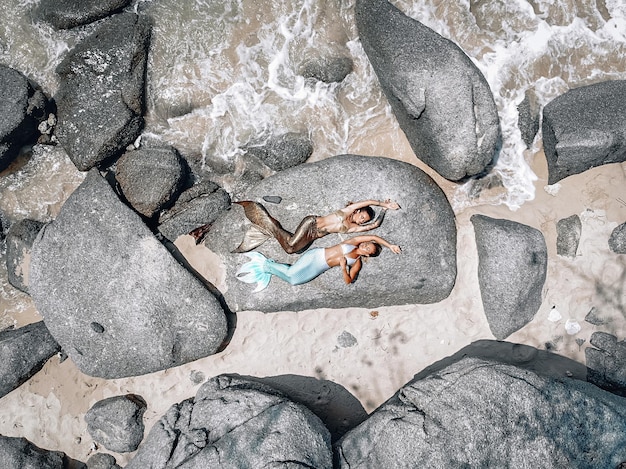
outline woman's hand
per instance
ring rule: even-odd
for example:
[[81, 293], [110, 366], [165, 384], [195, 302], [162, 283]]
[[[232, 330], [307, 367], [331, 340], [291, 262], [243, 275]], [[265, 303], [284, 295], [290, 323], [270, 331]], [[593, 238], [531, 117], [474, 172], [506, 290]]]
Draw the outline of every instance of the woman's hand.
[[389, 199], [387, 199], [381, 204], [384, 208], [389, 209], [396, 210], [400, 209], [400, 207], [398, 203]]
[[392, 252], [396, 254], [400, 254], [401, 253], [401, 249], [399, 245], [390, 245], [389, 248]]

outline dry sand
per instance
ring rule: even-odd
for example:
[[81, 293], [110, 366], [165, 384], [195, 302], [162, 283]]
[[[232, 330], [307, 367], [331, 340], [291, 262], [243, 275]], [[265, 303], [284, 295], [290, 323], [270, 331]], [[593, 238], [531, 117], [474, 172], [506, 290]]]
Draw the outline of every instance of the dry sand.
[[[317, 378], [316, 384], [298, 390], [300, 397], [333, 407], [346, 422], [358, 420], [381, 404], [422, 369], [458, 351], [474, 341], [493, 338], [483, 312], [477, 277], [477, 254], [470, 216], [475, 213], [514, 220], [539, 229], [545, 234], [549, 255], [548, 274], [544, 289], [544, 301], [532, 322], [506, 339], [546, 350], [546, 343], [553, 351], [585, 364], [584, 350], [592, 333], [601, 330], [615, 334], [620, 340], [626, 338], [625, 303], [626, 256], [609, 252], [608, 238], [614, 227], [626, 220], [626, 163], [607, 165], [570, 177], [546, 191], [547, 169], [543, 152], [529, 156], [533, 170], [538, 176], [535, 199], [514, 212], [503, 206], [478, 205], [457, 214], [458, 238], [458, 278], [449, 298], [435, 304], [394, 306], [371, 310], [367, 309], [317, 310], [266, 314], [253, 311], [237, 313], [237, 327], [231, 342], [223, 352], [176, 368], [139, 377], [111, 380], [91, 378], [81, 373], [70, 360], [62, 361], [54, 356], [37, 375], [1, 400], [0, 434], [25, 437], [43, 448], [63, 451], [71, 457], [84, 461], [95, 451], [109, 452], [104, 448], [96, 448], [86, 429], [84, 414], [99, 399], [132, 392], [141, 395], [149, 404], [144, 417], [147, 432], [172, 404], [195, 395], [201, 380], [223, 373], [235, 373], [260, 377], [277, 377], [295, 386], [306, 377]], [[191, 237], [183, 236], [175, 243], [198, 271], [219, 287], [223, 273], [216, 265], [216, 256], [203, 246], [195, 246]], [[581, 215], [582, 236], [576, 259], [568, 259], [556, 255], [556, 221], [574, 214]], [[32, 305], [10, 314], [19, 326], [40, 319]], [[583, 320], [593, 306], [608, 322], [603, 326], [594, 326]], [[450, 196], [453, 185], [428, 171]], [[566, 329], [567, 323], [580, 325], [579, 333], [569, 334]], [[133, 456], [114, 454], [122, 466]], [[354, 396], [337, 393], [338, 384]], [[410, 161], [426, 170], [413, 156]]]

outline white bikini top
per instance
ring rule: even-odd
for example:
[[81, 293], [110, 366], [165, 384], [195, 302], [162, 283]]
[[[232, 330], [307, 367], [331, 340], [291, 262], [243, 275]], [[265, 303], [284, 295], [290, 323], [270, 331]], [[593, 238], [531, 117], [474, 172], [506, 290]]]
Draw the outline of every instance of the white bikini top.
[[356, 248], [356, 246], [348, 244], [341, 244], [342, 253], [346, 259], [348, 265], [351, 266], [355, 263], [357, 259], [355, 258], [348, 257], [345, 255], [351, 252]]

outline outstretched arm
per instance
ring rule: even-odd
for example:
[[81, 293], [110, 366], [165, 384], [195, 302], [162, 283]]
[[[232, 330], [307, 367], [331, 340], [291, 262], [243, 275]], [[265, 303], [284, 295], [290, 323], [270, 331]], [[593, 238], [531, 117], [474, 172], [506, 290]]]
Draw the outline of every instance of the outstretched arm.
[[342, 209], [345, 213], [350, 213], [358, 209], [363, 208], [367, 206], [380, 206], [386, 209], [398, 210], [400, 207], [398, 203], [389, 199], [382, 201], [369, 199], [359, 202], [351, 203]]
[[363, 242], [375, 242], [397, 254], [401, 253], [401, 248], [397, 245], [392, 244], [387, 241], [383, 238], [379, 236], [375, 235], [360, 235], [351, 238], [343, 242], [355, 246]]

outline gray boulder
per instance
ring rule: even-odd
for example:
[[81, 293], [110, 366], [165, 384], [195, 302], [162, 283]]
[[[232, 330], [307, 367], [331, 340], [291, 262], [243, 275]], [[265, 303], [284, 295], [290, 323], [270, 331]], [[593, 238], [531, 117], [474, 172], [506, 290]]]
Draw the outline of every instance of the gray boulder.
[[223, 468], [283, 467], [293, 469], [306, 467], [319, 469], [332, 468], [332, 455], [329, 432], [318, 418], [304, 406], [294, 403], [281, 393], [266, 385], [235, 375], [220, 375], [206, 382], [198, 391], [195, 397], [174, 405], [155, 425], [133, 459], [126, 465], [126, 469], [169, 469], [193, 467], [202, 468], [216, 467]]
[[517, 106], [518, 112], [518, 126], [521, 132], [522, 139], [526, 145], [527, 148], [531, 148], [540, 126], [541, 114], [541, 107], [537, 95], [534, 90], [528, 89], [525, 93], [524, 98], [521, 103]]
[[57, 108], [57, 119], [56, 136], [78, 169], [84, 172], [96, 166], [105, 166], [120, 155], [140, 135], [143, 125], [145, 75], [150, 35], [150, 25], [146, 17], [130, 13], [122, 13], [106, 20], [89, 36], [72, 49], [56, 69], [60, 77], [60, 85], [55, 97]]
[[[226, 271], [226, 289], [223, 294], [231, 310], [290, 311], [325, 308], [364, 307], [438, 302], [448, 296], [456, 280], [456, 230], [454, 214], [443, 192], [429, 176], [415, 166], [387, 158], [341, 155], [313, 163], [307, 163], [276, 174], [263, 180], [246, 194], [246, 199], [263, 202], [263, 196], [280, 196], [281, 204], [266, 204], [269, 211], [287, 230], [294, 230], [304, 216], [311, 215], [326, 215], [344, 206], [347, 202], [371, 199], [381, 200], [392, 199], [400, 203], [401, 210], [389, 211], [381, 227], [367, 234], [377, 234], [404, 250], [399, 256], [385, 249], [379, 257], [370, 259], [363, 267], [356, 282], [346, 286], [339, 268], [332, 269], [306, 284], [293, 286], [274, 277], [267, 288], [257, 293], [252, 293], [254, 286], [240, 281], [235, 276], [239, 267], [250, 259], [242, 254], [231, 254], [241, 241], [249, 225], [241, 207], [237, 206], [216, 221], [206, 242], [208, 248], [219, 254]], [[290, 264], [299, 258], [297, 254], [287, 255], [273, 238], [257, 249], [269, 258]], [[340, 243], [346, 236], [331, 234], [314, 242], [312, 247], [326, 247]]]
[[4, 170], [15, 158], [24, 145], [35, 143], [40, 135], [38, 128], [39, 123], [46, 120], [47, 116], [48, 100], [42, 91], [22, 73], [5, 65], [0, 64], [0, 171]]
[[542, 300], [542, 289], [545, 282], [547, 270], [547, 247], [542, 233], [532, 227], [508, 220], [496, 219], [481, 215], [472, 215], [471, 220], [474, 227], [479, 259], [478, 276], [483, 306], [491, 331], [497, 339], [503, 339], [530, 322], [540, 307]]
[[93, 22], [115, 13], [118, 12], [131, 3], [131, 0], [41, 0], [37, 6], [33, 9], [33, 17], [38, 21], [43, 21], [51, 24], [58, 29], [68, 29]]
[[618, 254], [626, 254], [626, 222], [618, 226], [613, 230], [611, 234], [608, 242], [610, 250]]
[[626, 340], [618, 341], [616, 336], [603, 332], [594, 332], [591, 337], [590, 342], [593, 347], [589, 347], [585, 348], [586, 363], [589, 370], [588, 375], [588, 380], [598, 386], [620, 395], [626, 396]]
[[50, 334], [42, 320], [16, 329], [6, 329], [0, 332], [0, 377], [0, 397], [4, 396], [18, 387], [37, 373], [53, 355], [60, 351], [60, 346]]
[[67, 469], [71, 467], [73, 469], [86, 469], [85, 465], [77, 461], [73, 461], [62, 452], [46, 450], [38, 447], [24, 438], [9, 437], [0, 435], [0, 459], [3, 468], [10, 469]]
[[142, 146], [140, 149], [127, 152], [117, 161], [115, 172], [115, 177], [125, 198], [136, 211], [148, 218], [152, 217], [160, 211], [173, 203], [175, 199], [183, 188], [187, 174], [186, 168], [176, 149], [169, 147]]
[[322, 56], [306, 60], [301, 66], [298, 73], [304, 77], [328, 83], [335, 83], [343, 81], [348, 74], [352, 72], [353, 66], [353, 61], [350, 57], [344, 56]]
[[201, 226], [210, 225], [225, 211], [230, 207], [231, 202], [229, 194], [213, 182], [203, 182], [195, 185], [181, 193], [174, 205], [169, 209], [161, 213], [158, 219], [158, 231], [169, 241], [174, 242], [179, 236], [184, 235]]
[[251, 146], [246, 148], [246, 154], [251, 155], [257, 158], [274, 171], [281, 171], [306, 162], [313, 152], [313, 145], [309, 137], [295, 132], [289, 132], [269, 139], [268, 142], [261, 146]]
[[626, 459], [626, 400], [587, 383], [571, 379], [545, 377], [514, 366], [473, 358], [465, 358], [445, 368], [410, 382], [369, 416], [366, 421], [345, 435], [335, 447], [336, 468], [376, 468], [407, 467], [460, 469], [470, 467], [615, 468]]
[[118, 464], [117, 466], [115, 457], [109, 454], [103, 453], [95, 453], [86, 461], [87, 469], [122, 469]]
[[499, 119], [493, 95], [485, 78], [467, 55], [455, 44], [419, 22], [408, 17], [386, 0], [357, 0], [356, 5], [356, 22], [361, 42], [401, 128], [406, 135], [416, 156], [444, 177], [454, 181], [483, 172], [494, 158], [500, 137]]
[[136, 395], [129, 394], [121, 396], [115, 396], [98, 401], [85, 413], [85, 421], [87, 425], [87, 429], [93, 440], [102, 445], [109, 450], [121, 453], [135, 451], [143, 439], [144, 433], [143, 415], [146, 409], [146, 404], [144, 400]]
[[562, 219], [557, 222], [557, 254], [564, 257], [575, 258], [580, 240], [582, 229], [582, 224], [579, 216], [575, 214], [569, 217]]
[[7, 247], [6, 252], [6, 260], [8, 275], [8, 280], [11, 285], [28, 294], [30, 254], [34, 240], [44, 224], [38, 221], [28, 219], [24, 219], [20, 221], [12, 224], [7, 234], [6, 243]]
[[114, 378], [140, 375], [176, 366], [210, 355], [219, 349], [227, 334], [226, 318], [221, 304], [204, 283], [177, 262], [166, 248], [158, 241], [136, 213], [122, 203], [107, 183], [94, 168], [65, 203], [56, 219], [41, 230], [32, 248], [29, 291], [50, 332], [81, 371], [91, 376]]
[[543, 144], [548, 165], [548, 183], [553, 184], [571, 175], [581, 173], [591, 168], [606, 164], [626, 161], [626, 117], [623, 110], [626, 105], [626, 80], [616, 80], [603, 82], [572, 89], [551, 101], [544, 107], [542, 124]]

